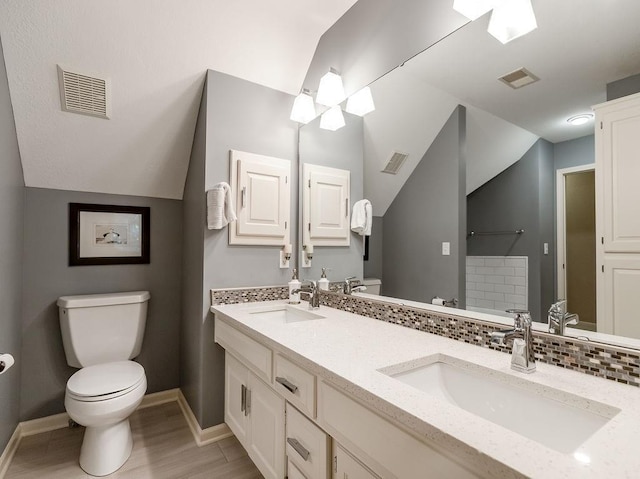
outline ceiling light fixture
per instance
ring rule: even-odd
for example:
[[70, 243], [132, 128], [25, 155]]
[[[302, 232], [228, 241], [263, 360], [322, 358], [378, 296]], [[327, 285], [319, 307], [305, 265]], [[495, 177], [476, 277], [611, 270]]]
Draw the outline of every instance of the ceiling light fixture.
[[360, 116], [363, 116], [375, 110], [375, 106], [373, 100], [370, 88], [367, 86], [354, 94], [347, 99], [346, 112]]
[[341, 76], [332, 68], [321, 78], [316, 98], [316, 102], [319, 104], [332, 107], [342, 102], [345, 98], [345, 94]]
[[531, 4], [531, 0], [511, 0], [502, 2], [494, 7], [488, 28], [488, 32], [504, 44], [509, 42], [532, 31], [537, 28], [537, 24], [533, 8]]
[[321, 115], [320, 128], [326, 130], [335, 131], [345, 126], [345, 122], [343, 114], [341, 109], [339, 105], [335, 105]]
[[568, 123], [574, 126], [579, 126], [587, 123], [593, 119], [594, 115], [590, 113], [584, 113], [586, 114], [581, 114], [573, 116], [567, 119]]
[[290, 119], [299, 123], [306, 124], [308, 123], [316, 117], [316, 112], [313, 99], [309, 90], [303, 88], [303, 91], [295, 98], [293, 107], [291, 112]]

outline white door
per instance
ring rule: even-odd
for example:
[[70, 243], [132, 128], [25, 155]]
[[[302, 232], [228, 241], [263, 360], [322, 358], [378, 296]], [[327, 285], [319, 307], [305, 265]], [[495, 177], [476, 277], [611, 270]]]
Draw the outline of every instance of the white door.
[[633, 252], [640, 253], [640, 190], [639, 186], [640, 172], [640, 96], [634, 100], [618, 102], [598, 112], [601, 128], [597, 133], [596, 138], [599, 142], [601, 158], [597, 160], [598, 166], [601, 170], [603, 185], [604, 252]]
[[225, 421], [240, 442], [244, 444], [247, 434], [247, 420], [245, 415], [244, 400], [248, 379], [248, 369], [228, 353], [225, 353]]
[[247, 450], [251, 458], [266, 479], [283, 479], [285, 474], [285, 449], [284, 445], [285, 427], [285, 400], [250, 372], [249, 377], [249, 386], [250, 396], [247, 400], [249, 411], [248, 415], [249, 425]]
[[290, 199], [290, 162], [286, 160], [231, 150], [232, 189], [235, 193], [237, 220], [230, 230], [230, 244], [261, 245], [280, 245], [289, 243]]
[[304, 244], [312, 244], [316, 246], [348, 246], [350, 242], [350, 171], [316, 165], [305, 164], [303, 168], [304, 184], [306, 185], [303, 195]]

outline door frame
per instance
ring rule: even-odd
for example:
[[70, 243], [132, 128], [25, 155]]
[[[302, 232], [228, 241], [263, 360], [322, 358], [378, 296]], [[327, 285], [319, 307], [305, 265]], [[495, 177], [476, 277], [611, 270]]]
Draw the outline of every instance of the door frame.
[[595, 171], [595, 163], [591, 163], [574, 167], [560, 169], [556, 170], [556, 247], [557, 255], [556, 259], [557, 299], [566, 299], [566, 271], [564, 267], [566, 256], [566, 245], [565, 241], [566, 233], [566, 222], [565, 213], [566, 207], [565, 203], [566, 199], [565, 177], [570, 174], [592, 171]]

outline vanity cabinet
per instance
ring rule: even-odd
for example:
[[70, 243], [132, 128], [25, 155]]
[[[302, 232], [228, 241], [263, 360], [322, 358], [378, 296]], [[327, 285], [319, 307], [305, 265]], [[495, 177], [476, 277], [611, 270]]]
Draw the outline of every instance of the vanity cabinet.
[[640, 94], [634, 94], [593, 107], [596, 114], [596, 219], [597, 251], [597, 310], [598, 331], [611, 334], [640, 337], [640, 328], [632, 323], [640, 305], [640, 298], [637, 294], [640, 276], [640, 191], [637, 184], [640, 177]]
[[266, 479], [281, 479], [285, 476], [284, 449], [285, 401], [272, 389], [252, 373], [249, 369], [227, 352], [225, 356], [225, 421], [244, 447], [252, 460]]

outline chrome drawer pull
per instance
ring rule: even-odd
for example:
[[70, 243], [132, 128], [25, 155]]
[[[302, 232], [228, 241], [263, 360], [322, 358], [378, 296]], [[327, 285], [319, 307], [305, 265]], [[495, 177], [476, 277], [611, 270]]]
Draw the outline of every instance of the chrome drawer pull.
[[303, 461], [308, 461], [310, 454], [310, 452], [297, 440], [293, 438], [287, 438], [287, 443], [305, 460]]
[[298, 389], [298, 387], [286, 379], [282, 377], [276, 377], [276, 382], [280, 383], [281, 385], [291, 392], [295, 394]]

